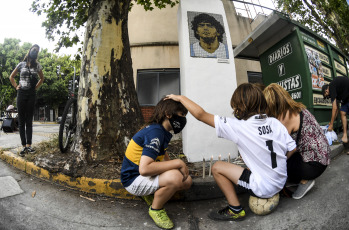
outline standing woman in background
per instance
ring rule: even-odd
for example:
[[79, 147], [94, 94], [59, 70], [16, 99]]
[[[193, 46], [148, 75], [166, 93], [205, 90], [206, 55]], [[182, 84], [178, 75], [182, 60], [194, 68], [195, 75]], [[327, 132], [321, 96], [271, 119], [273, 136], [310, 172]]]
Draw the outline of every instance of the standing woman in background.
[[[19, 129], [21, 141], [23, 148], [20, 153], [20, 156], [23, 156], [27, 153], [31, 153], [35, 151], [31, 146], [32, 142], [32, 131], [33, 133], [32, 124], [33, 120], [34, 110], [36, 91], [44, 81], [44, 77], [41, 65], [37, 61], [37, 59], [40, 48], [37, 44], [32, 46], [22, 62], [20, 62], [10, 75], [10, 79], [11, 83], [17, 91], [17, 103], [18, 113]], [[19, 71], [20, 75], [19, 84], [17, 84], [14, 78]], [[40, 80], [37, 79], [39, 75]]]

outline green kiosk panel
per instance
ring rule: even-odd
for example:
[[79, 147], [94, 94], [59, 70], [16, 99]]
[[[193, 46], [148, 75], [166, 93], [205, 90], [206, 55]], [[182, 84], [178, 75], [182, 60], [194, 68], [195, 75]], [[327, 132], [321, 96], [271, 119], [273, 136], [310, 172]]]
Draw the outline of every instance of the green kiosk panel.
[[316, 118], [320, 125], [324, 125], [328, 124], [331, 118], [331, 111], [332, 107], [330, 99], [324, 100], [322, 94], [321, 89], [324, 84], [329, 84], [336, 76], [348, 76], [348, 70], [346, 66], [348, 58], [343, 55], [340, 50], [331, 44], [325, 39], [296, 22], [291, 20], [284, 15], [277, 12], [273, 12], [240, 44], [234, 50], [235, 58], [242, 58], [255, 60], [259, 60], [261, 65], [263, 82], [266, 86], [272, 83], [277, 83], [290, 93], [291, 97], [295, 100], [303, 103], [307, 108]]

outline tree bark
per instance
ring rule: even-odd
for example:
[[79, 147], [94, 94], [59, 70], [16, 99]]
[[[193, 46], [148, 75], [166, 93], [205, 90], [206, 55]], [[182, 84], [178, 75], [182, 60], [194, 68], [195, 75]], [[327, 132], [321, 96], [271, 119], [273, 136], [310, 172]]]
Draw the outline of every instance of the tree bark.
[[122, 159], [129, 141], [143, 123], [143, 119], [137, 97], [133, 77], [132, 64], [128, 33], [128, 16], [130, 0], [93, 0], [89, 13], [89, 18], [87, 22], [79, 86], [78, 100], [77, 131], [72, 149], [79, 153], [79, 159], [89, 163], [103, 161], [116, 157]]

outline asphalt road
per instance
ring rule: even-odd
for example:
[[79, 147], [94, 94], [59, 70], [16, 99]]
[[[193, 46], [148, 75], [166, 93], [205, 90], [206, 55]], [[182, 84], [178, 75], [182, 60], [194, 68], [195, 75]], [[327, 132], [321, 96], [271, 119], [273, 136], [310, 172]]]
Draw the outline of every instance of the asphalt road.
[[[68, 189], [30, 176], [0, 160], [0, 179], [9, 176], [15, 179], [23, 192], [17, 195], [0, 198], [0, 230], [52, 230], [63, 230], [67, 229], [88, 230], [148, 229], [158, 229], [147, 213], [147, 207], [144, 202], [136, 200], [126, 200], [89, 195]], [[238, 222], [219, 222], [210, 220], [206, 215], [212, 210], [218, 209], [226, 205], [225, 198], [195, 201], [173, 201], [164, 206], [175, 224], [175, 229], [203, 230], [222, 229], [343, 229], [349, 229], [349, 176], [348, 172], [349, 162], [349, 155], [342, 153], [335, 157], [323, 175], [317, 179], [314, 188], [301, 200], [282, 197], [276, 211], [266, 216], [257, 216], [248, 209], [248, 194], [239, 194], [240, 200], [247, 213], [246, 220]], [[33, 141], [38, 142], [47, 139], [53, 134], [58, 133], [58, 124], [34, 124], [34, 134]], [[19, 132], [7, 135], [1, 132], [0, 141], [0, 146], [15, 151], [16, 147], [20, 147]], [[0, 193], [8, 188], [0, 183]]]
[[[11, 176], [17, 181], [24, 193], [0, 199], [0, 230], [31, 229], [35, 230], [68, 229], [86, 230], [93, 229], [103, 230], [120, 229], [158, 229], [147, 214], [147, 207], [142, 201], [132, 200], [123, 200], [89, 195], [70, 190], [27, 175], [0, 160], [0, 177]], [[187, 229], [191, 230], [200, 229], [204, 230], [221, 229], [341, 229], [348, 229], [349, 223], [349, 177], [348, 173], [349, 155], [342, 153], [332, 160], [331, 164], [322, 176], [316, 180], [314, 188], [301, 200], [282, 197], [279, 205], [274, 212], [266, 216], [257, 216], [248, 209], [248, 194], [241, 194], [240, 199], [247, 212], [247, 217], [244, 221], [236, 222], [218, 222], [208, 219], [207, 215], [209, 211], [225, 206], [225, 201], [223, 197], [218, 199], [184, 202], [175, 201], [168, 203], [165, 207], [178, 230]], [[92, 198], [94, 201], [85, 198]], [[0, 186], [0, 190], [5, 188]]]
[[[42, 141], [47, 140], [53, 135], [58, 135], [59, 128], [59, 124], [49, 123], [42, 123], [34, 122], [33, 125], [33, 136], [32, 140], [33, 144], [38, 143]], [[0, 147], [4, 149], [17, 149], [15, 150], [21, 149], [22, 145], [20, 140], [19, 131], [16, 131], [12, 133], [5, 133], [2, 131], [0, 131]]]

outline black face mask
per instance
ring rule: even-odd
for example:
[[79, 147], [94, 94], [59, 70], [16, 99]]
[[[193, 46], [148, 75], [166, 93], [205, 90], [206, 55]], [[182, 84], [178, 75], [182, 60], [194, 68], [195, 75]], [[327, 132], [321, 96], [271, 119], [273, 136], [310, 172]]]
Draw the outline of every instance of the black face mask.
[[36, 59], [38, 56], [38, 51], [34, 49], [30, 51], [29, 56], [31, 59]]
[[175, 134], [176, 134], [182, 131], [185, 126], [187, 121], [186, 118], [186, 117], [179, 116], [174, 114], [169, 120], [170, 123]]

